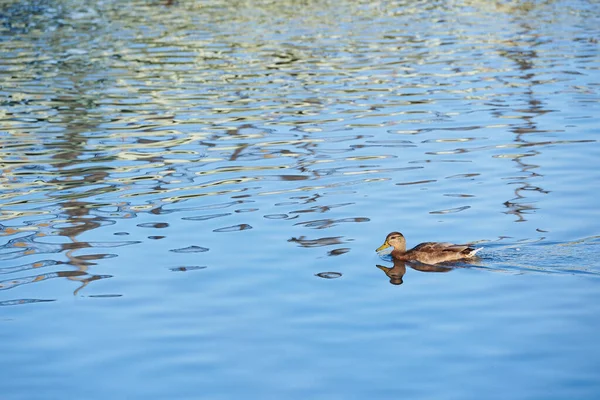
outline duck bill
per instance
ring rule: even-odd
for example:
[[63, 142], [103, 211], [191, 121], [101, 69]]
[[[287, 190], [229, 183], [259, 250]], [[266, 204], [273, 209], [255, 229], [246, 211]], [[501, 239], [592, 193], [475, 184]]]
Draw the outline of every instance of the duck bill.
[[387, 243], [387, 240], [386, 242], [375, 250], [378, 252], [387, 248], [391, 246]]

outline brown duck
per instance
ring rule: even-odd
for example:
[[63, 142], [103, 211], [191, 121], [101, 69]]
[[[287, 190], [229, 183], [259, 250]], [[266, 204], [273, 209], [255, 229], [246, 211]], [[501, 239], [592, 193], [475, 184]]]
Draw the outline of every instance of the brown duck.
[[476, 253], [483, 248], [474, 248], [468, 245], [461, 245], [449, 243], [429, 242], [422, 243], [409, 250], [406, 250], [406, 241], [403, 235], [398, 232], [393, 232], [388, 234], [383, 245], [379, 247], [376, 251], [380, 251], [389, 247], [393, 247], [391, 255], [394, 260], [405, 261], [417, 261], [426, 264], [434, 264], [451, 261], [474, 258]]

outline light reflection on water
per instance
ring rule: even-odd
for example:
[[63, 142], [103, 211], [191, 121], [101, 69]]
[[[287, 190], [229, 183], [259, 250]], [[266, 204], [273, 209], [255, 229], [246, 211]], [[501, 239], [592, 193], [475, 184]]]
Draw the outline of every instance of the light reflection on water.
[[[594, 189], [599, 181], [597, 136], [600, 8], [587, 2], [408, 2], [186, 2], [104, 2], [86, 6], [66, 1], [12, 2], [0, 6], [0, 304], [5, 312], [3, 342], [8, 398], [35, 398], [34, 391], [102, 398], [108, 393], [65, 384], [52, 371], [67, 367], [111, 380], [104, 367], [125, 378], [138, 396], [176, 395], [193, 397], [200, 386], [213, 398], [251, 393], [257, 396], [349, 398], [354, 392], [369, 397], [436, 397], [499, 387], [492, 370], [514, 385], [502, 388], [509, 398], [551, 398], [532, 381], [551, 388], [558, 398], [594, 398], [600, 383], [590, 372], [599, 368], [594, 335], [598, 327], [598, 208]], [[433, 266], [395, 264], [372, 251], [391, 230], [401, 230], [412, 245], [429, 240], [475, 242], [485, 248], [476, 263]], [[431, 384], [411, 370], [417, 365], [448, 377]], [[408, 380], [379, 380], [374, 371], [402, 371]], [[30, 369], [36, 353], [62, 360]], [[128, 331], [116, 342], [116, 325], [146, 332], [139, 337]], [[100, 343], [107, 353], [89, 349], [84, 339]], [[142, 391], [143, 376], [162, 377]], [[353, 381], [347, 384], [346, 365], [354, 365]], [[461, 374], [478, 374], [466, 387]], [[239, 392], [218, 382], [238, 381]], [[38, 327], [47, 326], [46, 340], [41, 340]], [[579, 347], [566, 343], [565, 337], [576, 337]], [[539, 371], [527, 381], [522, 372]]]

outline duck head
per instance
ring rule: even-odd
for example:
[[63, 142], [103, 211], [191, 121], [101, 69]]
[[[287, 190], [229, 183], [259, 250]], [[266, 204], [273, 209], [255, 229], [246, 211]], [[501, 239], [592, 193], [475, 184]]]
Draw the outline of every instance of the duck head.
[[406, 241], [404, 237], [401, 233], [397, 232], [393, 232], [388, 234], [383, 245], [376, 249], [377, 253], [378, 252], [389, 247], [393, 247], [393, 250], [406, 251]]

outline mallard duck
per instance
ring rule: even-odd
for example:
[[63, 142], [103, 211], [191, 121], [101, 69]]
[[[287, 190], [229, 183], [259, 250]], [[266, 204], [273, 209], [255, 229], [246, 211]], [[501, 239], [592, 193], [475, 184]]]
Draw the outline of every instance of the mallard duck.
[[459, 245], [450, 243], [428, 242], [422, 243], [407, 251], [405, 238], [400, 232], [393, 232], [388, 234], [383, 245], [376, 249], [378, 252], [389, 247], [393, 247], [391, 255], [394, 260], [407, 261], [416, 261], [427, 264], [435, 264], [450, 261], [473, 258], [478, 251], [483, 248], [474, 248], [468, 245]]

